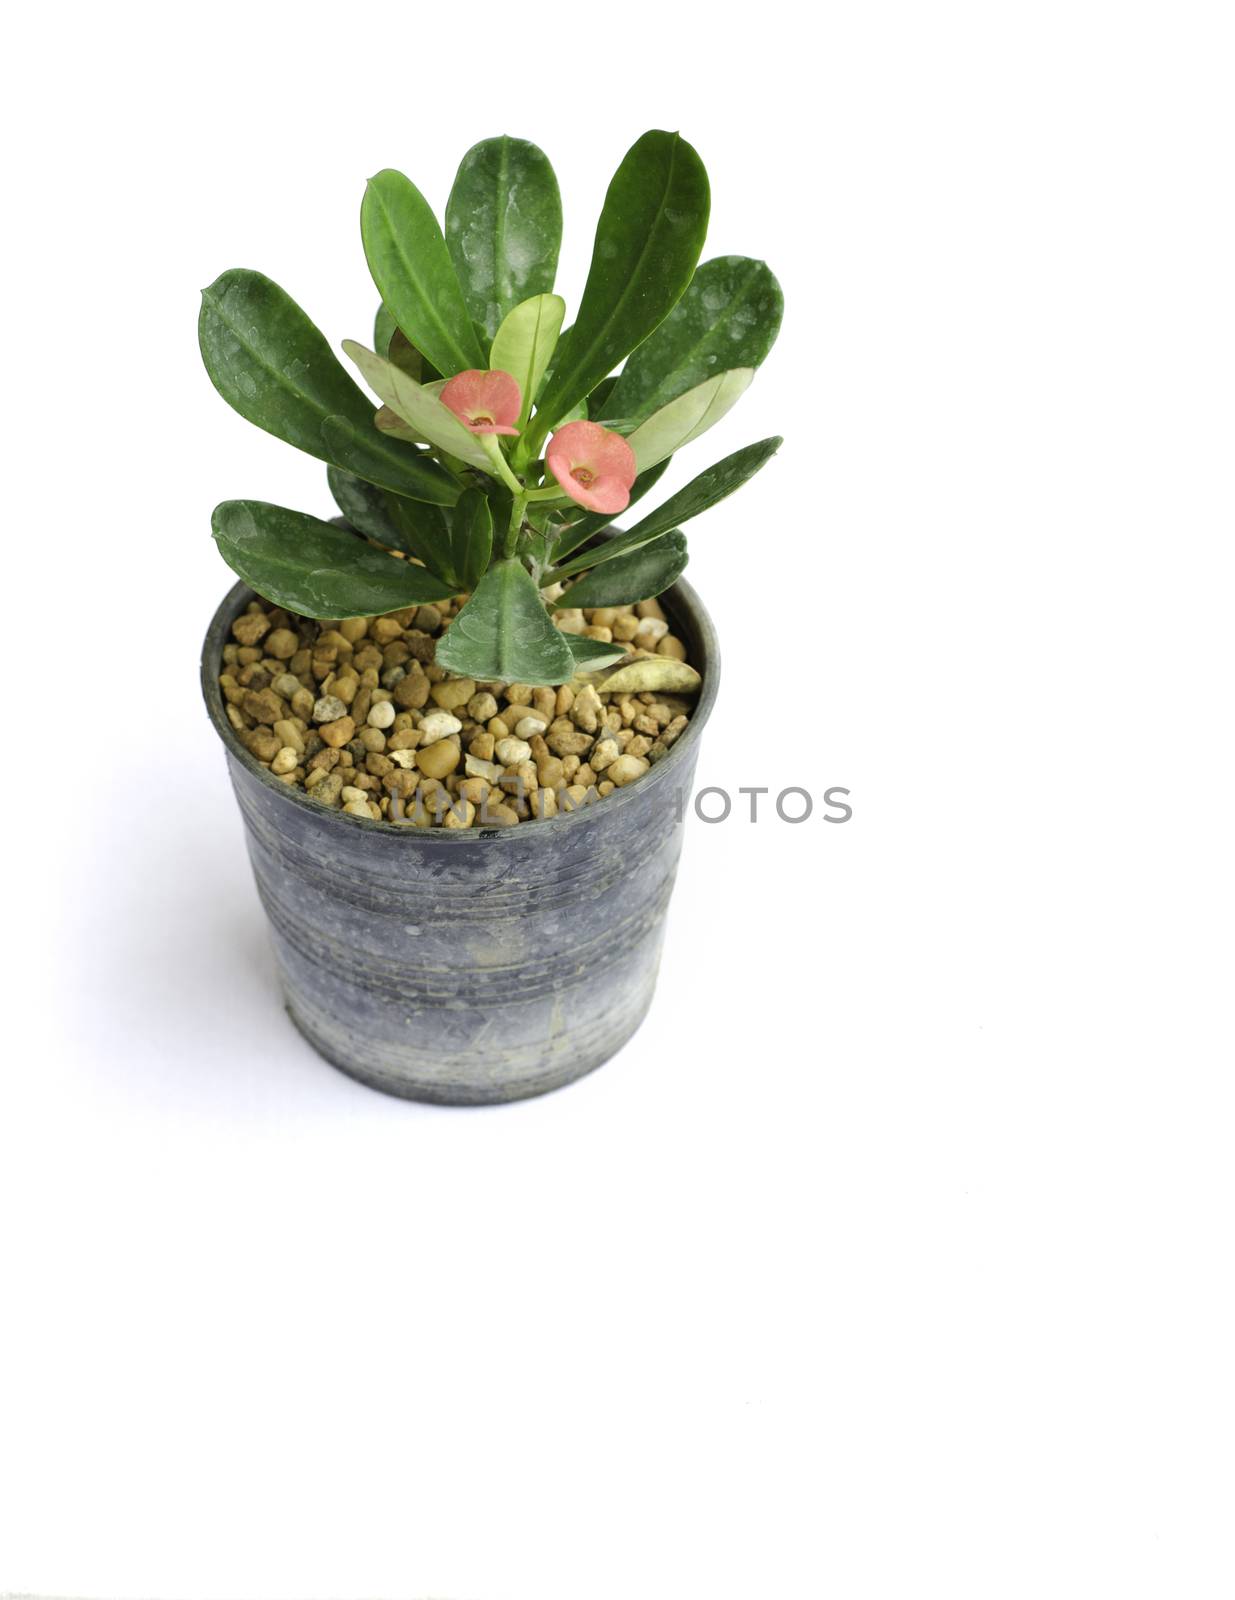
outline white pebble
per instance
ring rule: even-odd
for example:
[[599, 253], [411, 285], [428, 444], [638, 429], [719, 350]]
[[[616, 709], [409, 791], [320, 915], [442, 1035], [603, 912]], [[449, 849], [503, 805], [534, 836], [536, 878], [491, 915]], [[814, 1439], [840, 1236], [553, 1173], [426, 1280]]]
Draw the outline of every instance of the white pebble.
[[496, 747], [496, 757], [503, 767], [512, 767], [531, 759], [531, 747], [521, 738], [506, 737], [498, 741]]
[[521, 739], [526, 740], [544, 731], [549, 726], [549, 719], [539, 712], [532, 712], [520, 719], [515, 726], [515, 734]]
[[396, 715], [396, 709], [392, 701], [387, 700], [373, 702], [368, 713], [367, 720], [369, 725], [380, 730], [388, 729], [394, 722]]
[[445, 709], [427, 714], [419, 725], [423, 744], [428, 744], [460, 732], [462, 728], [461, 721]]
[[350, 801], [342, 807], [345, 813], [366, 818], [372, 821], [372, 816], [369, 805], [365, 799]]
[[347, 714], [347, 708], [343, 701], [333, 694], [327, 694], [317, 699], [313, 709], [313, 720], [320, 724], [335, 722]]
[[502, 768], [494, 763], [487, 761], [468, 753], [465, 757], [465, 772], [467, 776], [482, 778], [492, 784], [497, 784], [502, 776]]
[[412, 769], [415, 763], [415, 752], [411, 749], [399, 749], [386, 751], [387, 757], [398, 766], [406, 770]]

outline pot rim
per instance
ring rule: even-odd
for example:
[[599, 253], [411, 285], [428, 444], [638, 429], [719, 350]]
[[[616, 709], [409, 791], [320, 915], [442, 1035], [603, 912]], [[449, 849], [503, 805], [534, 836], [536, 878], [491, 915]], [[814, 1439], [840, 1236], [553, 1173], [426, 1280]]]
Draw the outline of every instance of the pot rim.
[[201, 659], [201, 686], [208, 714], [229, 755], [240, 761], [247, 772], [289, 804], [299, 806], [327, 825], [361, 828], [394, 838], [438, 841], [442, 848], [476, 847], [506, 838], [550, 838], [565, 828], [596, 820], [601, 806], [607, 816], [655, 787], [663, 786], [699, 737], [715, 703], [719, 687], [720, 657], [716, 627], [694, 588], [681, 577], [658, 598], [668, 611], [688, 622], [687, 633], [702, 659], [702, 686], [686, 728], [665, 757], [635, 783], [616, 789], [598, 803], [529, 823], [521, 821], [517, 826], [456, 829], [414, 826], [359, 817], [318, 804], [303, 789], [283, 783], [252, 756], [239, 739], [224, 709], [225, 704], [218, 680], [224, 644], [229, 640], [231, 623], [250, 600], [263, 598], [242, 581], [234, 584], [215, 611], [204, 640]]

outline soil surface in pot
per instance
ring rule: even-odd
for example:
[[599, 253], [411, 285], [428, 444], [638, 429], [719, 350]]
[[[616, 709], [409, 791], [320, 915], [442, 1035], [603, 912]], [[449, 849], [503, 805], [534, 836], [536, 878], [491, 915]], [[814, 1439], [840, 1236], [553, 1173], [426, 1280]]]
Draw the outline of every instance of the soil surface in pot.
[[255, 601], [234, 623], [219, 677], [228, 717], [251, 756], [284, 783], [302, 788], [323, 806], [369, 820], [452, 828], [512, 826], [603, 801], [615, 788], [638, 782], [685, 731], [699, 679], [657, 601], [632, 606], [557, 613], [561, 629], [627, 648], [623, 659], [557, 689], [483, 682], [451, 676], [434, 664], [435, 641], [458, 607], [453, 601], [416, 607], [379, 617], [319, 623]]

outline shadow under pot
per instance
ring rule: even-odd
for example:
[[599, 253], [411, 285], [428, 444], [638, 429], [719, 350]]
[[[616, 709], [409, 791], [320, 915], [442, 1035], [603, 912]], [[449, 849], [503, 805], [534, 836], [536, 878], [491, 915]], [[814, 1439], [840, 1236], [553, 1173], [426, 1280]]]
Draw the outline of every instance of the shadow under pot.
[[540, 1094], [572, 1082], [604, 1063], [633, 1035], [651, 1004], [701, 734], [718, 692], [719, 653], [712, 623], [691, 586], [680, 580], [660, 600], [704, 680], [688, 725], [669, 752], [636, 782], [576, 811], [504, 828], [449, 829], [370, 821], [328, 808], [269, 773], [241, 744], [227, 717], [219, 677], [232, 624], [256, 596], [242, 583], [231, 590], [212, 619], [202, 657], [202, 687], [211, 719], [224, 744], [259, 894], [267, 914], [289, 1016], [310, 1044], [330, 1063], [373, 1088], [404, 1097], [452, 1105], [494, 1104]]

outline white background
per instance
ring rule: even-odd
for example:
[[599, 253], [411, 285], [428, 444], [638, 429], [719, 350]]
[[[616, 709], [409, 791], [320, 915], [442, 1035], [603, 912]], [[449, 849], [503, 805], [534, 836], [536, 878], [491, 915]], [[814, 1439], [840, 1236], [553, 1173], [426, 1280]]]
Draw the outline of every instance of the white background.
[[[1228, 1597], [1234, 1592], [1231, 1009], [1232, 65], [1229, 7], [1186, 3], [505, 7], [251, 5], [26, 7], [11, 17], [6, 88], [4, 711], [8, 1002], [0, 1099], [0, 1588], [178, 1600], [735, 1600], [739, 1597]], [[194, 681], [201, 633], [229, 579], [207, 534], [214, 502], [249, 495], [329, 513], [323, 468], [241, 422], [213, 393], [196, 356], [197, 291], [229, 265], [257, 266], [286, 286], [333, 340], [368, 334], [374, 302], [356, 227], [364, 178], [399, 165], [441, 206], [464, 148], [503, 130], [541, 142], [557, 164], [568, 215], [560, 288], [576, 304], [605, 182], [646, 126], [680, 127], [708, 161], [715, 195], [709, 250], [766, 256], [788, 297], [783, 336], [748, 396], [667, 487], [743, 442], [783, 430], [788, 443], [757, 484], [694, 527], [692, 573], [722, 629], [727, 677], [701, 756], [701, 783], [851, 788], [853, 822], [691, 824], [656, 1007], [632, 1046], [577, 1088], [511, 1109], [453, 1113], [379, 1098], [319, 1062], [285, 1022], [224, 768]]]

